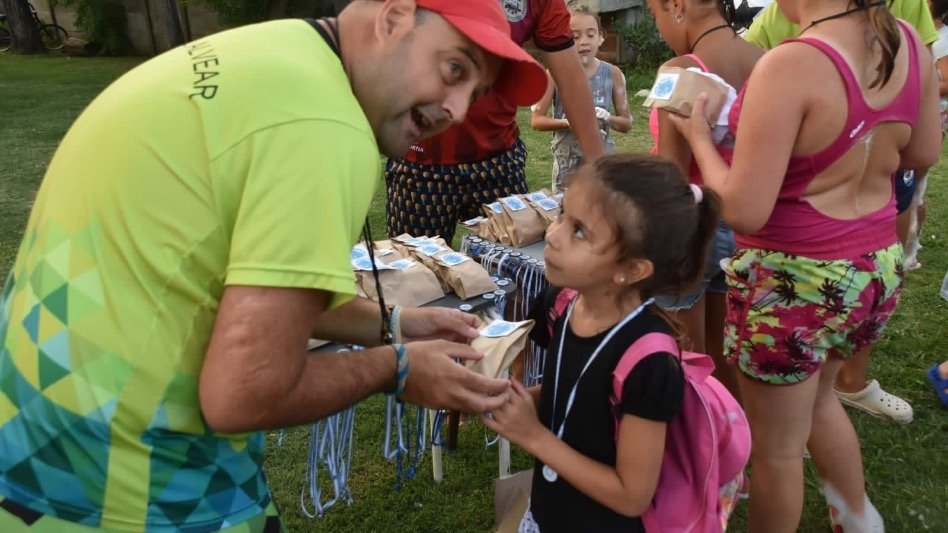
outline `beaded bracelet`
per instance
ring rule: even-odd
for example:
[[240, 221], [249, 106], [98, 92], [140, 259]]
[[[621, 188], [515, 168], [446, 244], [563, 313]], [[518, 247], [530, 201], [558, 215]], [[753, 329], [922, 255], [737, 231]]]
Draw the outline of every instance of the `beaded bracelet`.
[[401, 344], [392, 344], [396, 357], [396, 386], [394, 394], [396, 398], [402, 395], [404, 391], [409, 371], [409, 363], [407, 355], [407, 349]]

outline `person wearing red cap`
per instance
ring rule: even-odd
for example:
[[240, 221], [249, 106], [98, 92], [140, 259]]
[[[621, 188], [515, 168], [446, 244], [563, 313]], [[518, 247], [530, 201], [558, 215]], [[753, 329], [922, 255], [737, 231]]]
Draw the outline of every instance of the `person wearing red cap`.
[[[453, 238], [458, 222], [476, 216], [484, 204], [512, 194], [525, 193], [528, 189], [525, 172], [526, 148], [520, 139], [516, 116], [517, 105], [532, 105], [539, 97], [529, 102], [513, 100], [499, 91], [491, 91], [472, 106], [466, 122], [453, 126], [441, 135], [413, 144], [407, 152], [388, 161], [385, 174], [387, 191], [387, 221], [389, 234], [439, 235], [449, 241]], [[569, 13], [564, 0], [481, 0], [462, 2], [447, 0], [419, 0], [419, 6], [433, 9], [443, 5], [471, 6], [457, 9], [469, 9], [495, 3], [497, 13], [506, 18], [513, 41], [522, 44], [531, 38], [543, 57], [562, 96], [562, 101], [571, 126], [587, 159], [594, 159], [603, 154], [604, 149], [590, 89], [579, 57], [574, 48]]]
[[[102, 92], [78, 118], [58, 147], [40, 187], [17, 259], [0, 295], [0, 531], [144, 530], [258, 532], [282, 527], [262, 471], [264, 429], [295, 426], [330, 415], [382, 390], [422, 405], [484, 413], [508, 400], [508, 382], [478, 376], [453, 359], [481, 357], [466, 343], [476, 335], [477, 317], [454, 310], [405, 309], [389, 322], [384, 309], [356, 296], [349, 251], [359, 234], [380, 175], [379, 154], [400, 155], [414, 143], [464, 120], [471, 102], [493, 88], [515, 102], [530, 102], [543, 92], [544, 69], [514, 43], [494, 4], [454, 2], [417, 6], [413, 0], [353, 1], [335, 19], [274, 21], [221, 32], [167, 52], [133, 69]], [[368, 347], [346, 355], [307, 355], [309, 336]], [[399, 326], [404, 345], [379, 346], [385, 331]]]

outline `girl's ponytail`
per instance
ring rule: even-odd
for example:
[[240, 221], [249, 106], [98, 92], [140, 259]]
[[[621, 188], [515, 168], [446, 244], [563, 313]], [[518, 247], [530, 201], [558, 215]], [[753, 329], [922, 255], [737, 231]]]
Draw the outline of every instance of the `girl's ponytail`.
[[[876, 42], [881, 48], [882, 56], [876, 68], [877, 75], [868, 87], [884, 86], [889, 80], [894, 69], [896, 55], [902, 39], [896, 20], [881, 0], [876, 1], [864, 0], [853, 0], [856, 6], [867, 10], [869, 22]], [[913, 45], [910, 41], [908, 45]]]
[[713, 190], [706, 186], [690, 185], [690, 188], [698, 201], [696, 207], [698, 212], [694, 232], [688, 242], [688, 252], [679, 270], [679, 280], [696, 280], [701, 279], [705, 266], [707, 251], [716, 231], [719, 218], [720, 198]]

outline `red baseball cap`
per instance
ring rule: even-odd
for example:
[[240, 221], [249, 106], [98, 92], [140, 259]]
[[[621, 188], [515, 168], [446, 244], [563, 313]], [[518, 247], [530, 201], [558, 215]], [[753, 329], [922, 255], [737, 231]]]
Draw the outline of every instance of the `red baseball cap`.
[[521, 106], [528, 106], [537, 102], [546, 90], [547, 80], [544, 68], [519, 45], [511, 39], [510, 27], [499, 0], [416, 0], [416, 6], [437, 13], [461, 33], [485, 51], [504, 60], [503, 65], [492, 88], [511, 103]]

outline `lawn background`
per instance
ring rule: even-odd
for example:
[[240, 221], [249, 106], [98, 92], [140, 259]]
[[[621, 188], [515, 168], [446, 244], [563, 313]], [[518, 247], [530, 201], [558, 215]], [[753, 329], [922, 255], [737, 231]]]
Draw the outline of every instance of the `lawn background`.
[[[937, 294], [948, 263], [948, 221], [948, 187], [945, 183], [947, 166], [941, 161], [932, 171], [928, 197], [929, 212], [920, 259], [924, 268], [908, 274], [902, 303], [872, 359], [871, 377], [879, 378], [886, 389], [907, 399], [915, 408], [915, 422], [905, 427], [849, 411], [862, 439], [870, 496], [886, 519], [889, 531], [948, 531], [948, 412], [940, 406], [923, 375], [933, 362], [948, 358], [944, 345], [948, 331], [948, 304]], [[497, 447], [484, 450], [484, 428], [474, 419], [461, 429], [458, 452], [445, 458], [445, 482], [436, 485], [431, 479], [428, 460], [417, 477], [394, 491], [395, 467], [381, 457], [384, 398], [376, 397], [358, 405], [355, 444], [350, 481], [355, 502], [350, 506], [336, 506], [320, 519], [309, 520], [300, 513], [300, 492], [304, 485], [309, 441], [309, 428], [288, 429], [282, 446], [276, 446], [277, 432], [270, 433], [265, 467], [275, 496], [290, 531], [488, 531], [492, 522], [492, 480], [497, 476]], [[55, 147], [75, 118], [103, 87], [139, 62], [135, 59], [0, 56], [0, 256], [0, 276], [4, 277], [11, 266], [40, 180]], [[550, 164], [549, 135], [530, 131], [528, 127], [522, 131], [530, 154], [527, 172], [532, 189], [548, 185]], [[807, 496], [800, 531], [827, 531], [826, 509], [816, 489], [814, 471], [807, 465]], [[635, 123], [630, 135], [615, 134], [619, 150], [646, 151], [650, 145], [641, 98], [631, 99]], [[380, 187], [371, 213], [376, 235], [383, 235], [384, 187]], [[640, 73], [629, 76], [630, 94], [649, 85], [649, 73]], [[529, 467], [530, 459], [516, 448], [513, 454], [514, 469]], [[744, 531], [743, 505], [732, 523], [733, 531]], [[519, 117], [523, 126], [528, 115], [523, 110]]]

